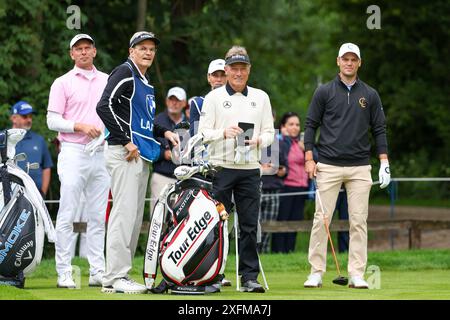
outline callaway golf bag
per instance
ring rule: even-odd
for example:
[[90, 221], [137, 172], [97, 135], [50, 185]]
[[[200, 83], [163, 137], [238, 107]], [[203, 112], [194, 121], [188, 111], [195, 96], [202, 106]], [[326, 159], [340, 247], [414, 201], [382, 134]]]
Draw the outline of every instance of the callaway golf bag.
[[[216, 282], [224, 271], [228, 250], [228, 237], [227, 222], [228, 216], [224, 206], [213, 198], [211, 178], [215, 171], [214, 167], [200, 160], [191, 160], [192, 166], [182, 165], [176, 168], [174, 173], [178, 181], [174, 184], [168, 185], [161, 191], [154, 209], [150, 226], [144, 264], [144, 278], [147, 289], [152, 290], [155, 281], [158, 265], [164, 279], [173, 293], [194, 294], [204, 294], [204, 286]], [[181, 159], [187, 159], [194, 151], [198, 156], [204, 149], [201, 136], [197, 135], [189, 140], [188, 145], [181, 154]]]
[[44, 230], [50, 242], [55, 242], [55, 231], [50, 217], [41, 195], [34, 182], [26, 172], [16, 166], [15, 161], [26, 159], [24, 154], [15, 155], [15, 145], [22, 139], [27, 131], [23, 129], [0, 130], [0, 152], [1, 156], [0, 175], [0, 284], [12, 285], [20, 288], [24, 287], [25, 276], [33, 272], [41, 260], [44, 242]]

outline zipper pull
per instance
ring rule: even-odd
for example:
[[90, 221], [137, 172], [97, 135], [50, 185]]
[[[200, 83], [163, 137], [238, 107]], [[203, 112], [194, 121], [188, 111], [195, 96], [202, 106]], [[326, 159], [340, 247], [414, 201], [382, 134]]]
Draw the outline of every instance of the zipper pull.
[[348, 92], [347, 96], [348, 94], [348, 106], [350, 103], [349, 102], [349, 98], [350, 92]]

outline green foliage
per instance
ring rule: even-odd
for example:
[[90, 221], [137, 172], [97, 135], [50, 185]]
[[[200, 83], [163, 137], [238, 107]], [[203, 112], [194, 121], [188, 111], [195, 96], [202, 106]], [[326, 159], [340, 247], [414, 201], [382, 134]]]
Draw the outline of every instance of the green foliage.
[[[366, 26], [368, 1], [358, 0], [347, 2], [320, 0], [269, 0], [253, 1], [231, 0], [158, 0], [147, 2], [146, 29], [154, 31], [162, 41], [155, 61], [149, 72], [152, 84], [156, 87], [158, 112], [163, 111], [165, 94], [171, 86], [178, 85], [186, 89], [189, 96], [205, 94], [210, 90], [205, 77], [209, 60], [222, 57], [234, 43], [247, 47], [252, 63], [252, 69], [249, 84], [267, 91], [278, 116], [287, 111], [295, 111], [300, 114], [303, 124], [311, 97], [317, 85], [331, 80], [338, 70], [335, 61], [339, 44], [350, 41], [356, 43], [361, 47], [363, 63], [359, 77], [379, 91], [387, 117], [392, 176], [449, 176], [450, 130], [449, 96], [445, 86], [450, 56], [448, 42], [450, 30], [447, 1], [377, 1], [381, 11], [381, 30], [369, 30]], [[91, 34], [96, 41], [98, 53], [95, 63], [97, 68], [108, 73], [127, 58], [129, 37], [136, 31], [137, 0], [92, 1], [46, 0], [40, 1], [24, 0], [20, 1], [0, 1], [0, 124], [0, 128], [9, 127], [9, 107], [20, 99], [28, 100], [37, 110], [33, 128], [50, 142], [57, 134], [47, 129], [45, 118], [49, 89], [54, 79], [68, 71], [74, 65], [68, 54], [68, 43], [75, 33], [84, 32]], [[81, 30], [70, 30], [66, 27], [67, 7], [73, 3], [81, 8]], [[50, 195], [57, 196], [59, 188], [55, 174]], [[374, 158], [374, 169], [379, 166]]]

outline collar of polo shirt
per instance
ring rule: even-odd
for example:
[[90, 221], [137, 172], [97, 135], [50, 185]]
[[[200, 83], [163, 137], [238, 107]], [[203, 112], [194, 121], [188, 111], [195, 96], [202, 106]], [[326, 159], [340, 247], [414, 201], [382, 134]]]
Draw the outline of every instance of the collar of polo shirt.
[[[234, 95], [236, 92], [229, 84], [228, 82], [225, 87], [226, 89], [226, 90], [230, 96]], [[241, 93], [245, 96], [249, 95], [248, 94], [248, 86], [246, 85], [244, 89]]]

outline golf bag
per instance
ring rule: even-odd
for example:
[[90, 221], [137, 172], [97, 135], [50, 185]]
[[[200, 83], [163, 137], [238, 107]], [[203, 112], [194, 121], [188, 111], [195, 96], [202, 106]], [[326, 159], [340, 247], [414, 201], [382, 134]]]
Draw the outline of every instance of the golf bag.
[[14, 164], [15, 144], [22, 139], [26, 132], [23, 128], [0, 131], [0, 150], [1, 156], [0, 181], [0, 283], [24, 288], [25, 276], [33, 272], [41, 260], [44, 242], [44, 232], [47, 232], [47, 236], [50, 242], [55, 242], [55, 233], [52, 222], [42, 197], [33, 180], [22, 170]]
[[213, 166], [203, 163], [193, 166], [178, 166], [174, 173], [178, 180], [176, 183], [166, 186], [161, 192], [154, 209], [150, 226], [144, 265], [144, 278], [146, 287], [150, 290], [153, 288], [157, 272], [158, 264], [164, 279], [169, 285], [173, 293], [178, 292], [197, 294], [203, 294], [202, 289], [206, 285], [216, 282], [224, 271], [228, 250], [228, 237], [227, 222], [228, 216], [223, 205], [212, 197], [212, 183], [210, 177], [214, 170]]

